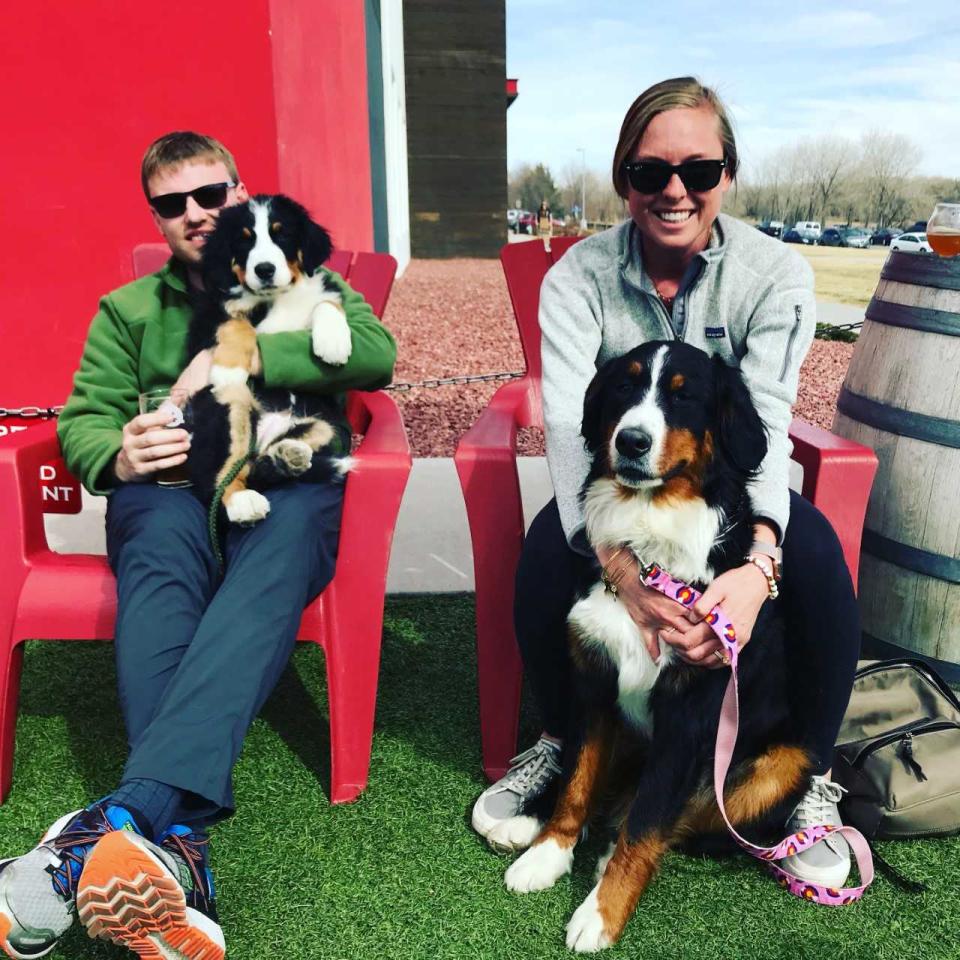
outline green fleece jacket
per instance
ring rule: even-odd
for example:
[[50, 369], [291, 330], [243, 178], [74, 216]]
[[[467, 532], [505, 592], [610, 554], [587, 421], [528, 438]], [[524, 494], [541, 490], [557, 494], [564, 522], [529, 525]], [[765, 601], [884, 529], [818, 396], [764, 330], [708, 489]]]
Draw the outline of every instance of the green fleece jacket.
[[[91, 324], [73, 389], [58, 422], [58, 435], [67, 465], [92, 494], [107, 494], [115, 482], [111, 469], [122, 444], [122, 429], [138, 412], [138, 396], [141, 392], [172, 385], [184, 368], [187, 331], [192, 312], [184, 267], [172, 259], [159, 271], [126, 285], [105, 296]], [[352, 290], [336, 272], [324, 271], [340, 292], [352, 338], [351, 359], [342, 366], [329, 365], [312, 355], [310, 330], [258, 335], [264, 382], [268, 387], [282, 387], [332, 397], [341, 413], [336, 425], [340, 446], [349, 445], [349, 430], [344, 413], [344, 392], [351, 389], [376, 390], [390, 383], [396, 356], [395, 341], [360, 294]]]

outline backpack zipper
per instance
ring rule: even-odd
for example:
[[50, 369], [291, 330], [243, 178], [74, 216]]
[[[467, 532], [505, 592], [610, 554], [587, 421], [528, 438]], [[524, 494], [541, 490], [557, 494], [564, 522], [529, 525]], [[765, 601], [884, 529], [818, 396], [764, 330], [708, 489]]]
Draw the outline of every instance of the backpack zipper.
[[[904, 741], [910, 745], [897, 751], [916, 775], [915, 765], [919, 769], [919, 764], [913, 756], [913, 737], [917, 735], [949, 729], [960, 729], [960, 724], [947, 720], [932, 720], [928, 718], [906, 725], [875, 740], [860, 751], [852, 763], [853, 768], [860, 769], [870, 756], [884, 747], [899, 741]], [[924, 775], [917, 779], [927, 779]]]

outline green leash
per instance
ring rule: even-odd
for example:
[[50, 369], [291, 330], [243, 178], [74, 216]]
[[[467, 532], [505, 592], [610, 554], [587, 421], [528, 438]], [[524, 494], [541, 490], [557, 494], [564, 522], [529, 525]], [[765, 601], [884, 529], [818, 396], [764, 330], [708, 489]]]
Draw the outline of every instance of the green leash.
[[256, 451], [256, 432], [251, 429], [249, 449], [246, 454], [238, 459], [232, 466], [218, 486], [215, 491], [208, 510], [208, 532], [213, 553], [217, 561], [219, 573], [223, 576], [225, 563], [219, 542], [219, 510], [225, 490]]

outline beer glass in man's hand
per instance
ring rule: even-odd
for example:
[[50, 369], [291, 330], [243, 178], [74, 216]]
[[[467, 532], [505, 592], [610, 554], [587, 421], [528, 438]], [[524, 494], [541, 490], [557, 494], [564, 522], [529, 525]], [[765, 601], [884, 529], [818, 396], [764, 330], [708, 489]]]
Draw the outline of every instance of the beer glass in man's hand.
[[934, 211], [927, 223], [926, 233], [930, 248], [941, 256], [950, 257], [960, 255], [960, 203], [947, 203], [943, 202], [936, 204]]

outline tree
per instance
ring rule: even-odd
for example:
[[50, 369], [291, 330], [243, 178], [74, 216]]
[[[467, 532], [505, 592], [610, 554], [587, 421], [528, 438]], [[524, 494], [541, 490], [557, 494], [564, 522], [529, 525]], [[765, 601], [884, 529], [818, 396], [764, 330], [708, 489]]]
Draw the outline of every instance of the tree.
[[872, 130], [861, 137], [862, 174], [870, 206], [870, 214], [879, 226], [900, 220], [908, 206], [906, 182], [923, 157], [921, 148], [904, 135], [878, 130]]
[[542, 200], [546, 199], [554, 216], [562, 217], [565, 213], [566, 208], [548, 167], [541, 163], [535, 165], [525, 164], [516, 169], [509, 179], [509, 197], [511, 204], [519, 200], [523, 209], [535, 211], [540, 207]]

